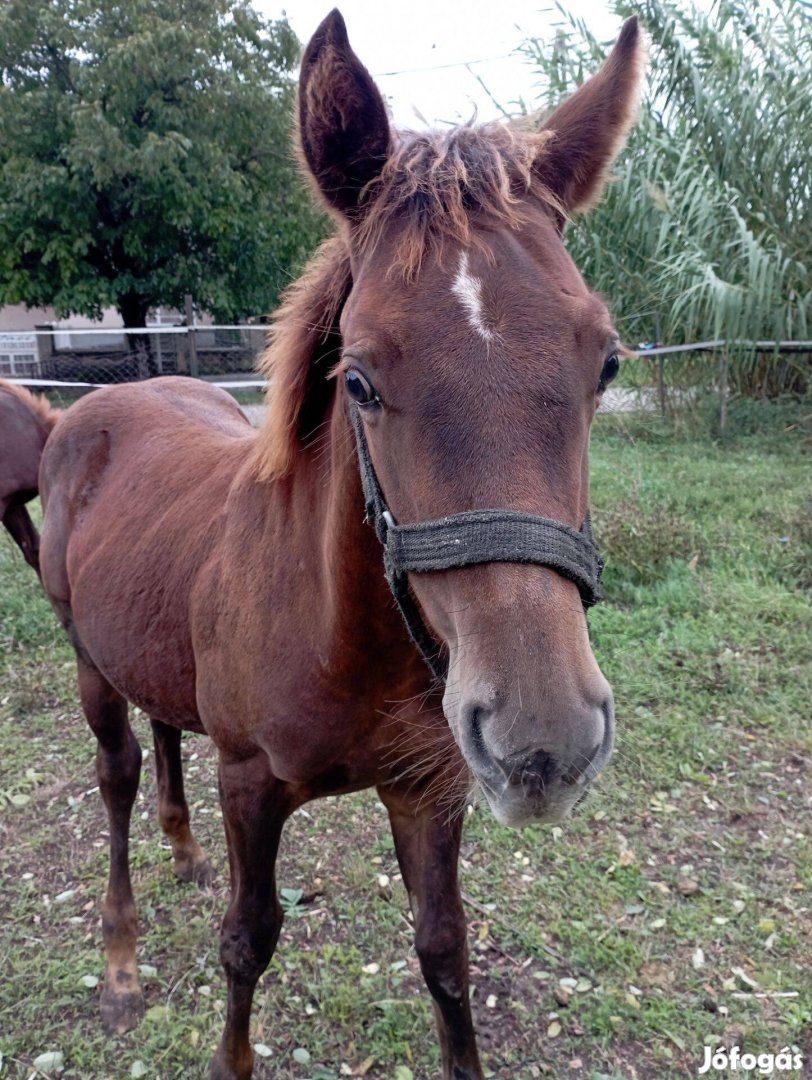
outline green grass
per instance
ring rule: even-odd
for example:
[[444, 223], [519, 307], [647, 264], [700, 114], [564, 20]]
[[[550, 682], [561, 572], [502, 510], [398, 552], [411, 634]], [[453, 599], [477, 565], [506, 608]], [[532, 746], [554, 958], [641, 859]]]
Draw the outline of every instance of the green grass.
[[[607, 602], [590, 615], [596, 655], [615, 689], [619, 731], [618, 754], [581, 812], [561, 829], [503, 830], [482, 807], [468, 816], [463, 849], [463, 886], [469, 905], [475, 1013], [487, 1075], [513, 1080], [539, 1077], [626, 1080], [669, 1080], [696, 1076], [706, 1042], [768, 1054], [797, 1044], [812, 1061], [812, 858], [808, 837], [812, 748], [809, 720], [812, 665], [810, 454], [802, 407], [765, 405], [731, 413], [731, 437], [716, 443], [687, 426], [646, 418], [600, 417], [594, 434], [592, 480], [595, 527], [607, 553]], [[217, 926], [225, 905], [225, 860], [211, 747], [200, 737], [185, 742], [193, 826], [219, 871], [212, 890], [176, 885], [154, 817], [154, 780], [147, 756], [133, 827], [133, 868], [141, 921], [140, 953], [149, 1012], [139, 1030], [117, 1040], [103, 1036], [97, 1018], [98, 990], [82, 980], [103, 973], [98, 912], [107, 866], [104, 814], [94, 785], [94, 747], [76, 703], [71, 654], [29, 569], [6, 539], [0, 544], [0, 1045], [3, 1079], [28, 1080], [37, 1054], [59, 1049], [70, 1080], [124, 1080], [141, 1061], [149, 1078], [203, 1078], [223, 1021], [224, 985], [217, 954]], [[362, 1074], [375, 1080], [436, 1077], [440, 1068], [429, 999], [419, 976], [408, 915], [385, 817], [371, 793], [313, 804], [290, 820], [278, 875], [283, 888], [303, 890], [306, 903], [294, 904], [274, 960], [257, 993], [252, 1037], [272, 1052], [256, 1064], [257, 1077], [299, 1080]], [[553, 997], [561, 979], [580, 980], [566, 1007]], [[377, 889], [380, 872], [396, 883], [391, 899]], [[143, 746], [149, 746], [144, 718], [135, 718]], [[293, 1058], [297, 1047], [309, 1051], [309, 1064]]]

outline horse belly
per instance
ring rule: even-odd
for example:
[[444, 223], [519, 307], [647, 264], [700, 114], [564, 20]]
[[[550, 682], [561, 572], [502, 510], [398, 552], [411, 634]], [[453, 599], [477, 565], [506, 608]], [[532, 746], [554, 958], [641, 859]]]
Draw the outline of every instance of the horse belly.
[[106, 544], [82, 560], [81, 550], [69, 553], [68, 574], [71, 585], [70, 609], [76, 641], [88, 658], [118, 691], [150, 716], [176, 726], [199, 728], [195, 702], [195, 671], [182, 593], [170, 569], [157, 562], [153, 544], [134, 545], [118, 554]]
[[227, 478], [231, 471], [219, 446], [210, 456], [198, 453], [180, 478], [176, 463], [183, 450], [167, 431], [156, 454], [156, 440], [105, 421], [90, 423], [75, 414], [47, 447], [43, 470], [46, 512], [42, 551], [44, 585], [76, 648], [120, 693], [152, 717], [182, 728], [201, 730], [195, 698], [196, 672], [189, 625], [189, 595], [197, 573], [206, 560], [218, 529], [218, 511], [224, 496], [218, 485], [218, 473]]

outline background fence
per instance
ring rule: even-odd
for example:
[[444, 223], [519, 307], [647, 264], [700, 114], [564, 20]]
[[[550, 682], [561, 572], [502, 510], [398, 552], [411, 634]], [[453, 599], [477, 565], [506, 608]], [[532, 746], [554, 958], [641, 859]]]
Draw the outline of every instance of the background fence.
[[38, 329], [19, 332], [0, 332], [0, 376], [28, 383], [100, 385], [138, 380], [158, 375], [181, 374], [197, 377], [253, 374], [257, 359], [265, 347], [267, 327], [260, 325], [200, 325], [129, 328]]
[[[32, 386], [82, 390], [106, 384], [137, 381], [155, 376], [177, 374], [205, 378], [231, 389], [260, 390], [265, 381], [257, 375], [257, 362], [266, 345], [267, 325], [154, 326], [137, 328], [34, 329], [30, 331], [0, 332], [0, 376]], [[719, 339], [674, 345], [648, 344], [627, 352], [627, 357], [640, 363], [621, 367], [624, 375], [605, 395], [602, 411], [628, 412], [640, 408], [664, 414], [688, 408], [698, 393], [718, 392], [719, 430], [726, 427], [728, 402], [739, 366], [759, 364], [768, 371], [783, 363], [796, 366], [806, 384], [812, 365], [812, 341], [729, 341]]]

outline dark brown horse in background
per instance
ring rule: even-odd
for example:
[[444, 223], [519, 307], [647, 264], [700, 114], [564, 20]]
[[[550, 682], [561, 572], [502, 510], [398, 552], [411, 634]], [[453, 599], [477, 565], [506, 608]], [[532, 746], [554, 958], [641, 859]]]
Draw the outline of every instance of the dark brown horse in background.
[[[40, 537], [25, 505], [38, 495], [38, 475], [45, 444], [63, 412], [51, 406], [45, 396], [32, 394], [23, 387], [0, 379], [0, 519], [20, 548], [27, 561], [40, 576], [39, 550]], [[190, 832], [188, 809], [184, 798], [180, 751], [180, 732], [154, 721], [153, 725], [160, 822], [173, 846], [173, 870], [181, 880], [203, 883], [210, 881], [211, 867]]]
[[[211, 1070], [212, 1080], [245, 1080], [253, 1073], [248, 1024], [254, 988], [275, 947], [283, 918], [273, 882], [275, 857], [286, 817], [307, 800], [375, 785], [388, 810], [398, 858], [414, 912], [417, 954], [435, 1005], [446, 1079], [482, 1080], [469, 1004], [466, 929], [456, 872], [462, 808], [473, 775], [500, 821], [515, 825], [559, 818], [579, 800], [612, 751], [612, 696], [592, 654], [579, 593], [573, 582], [543, 566], [496, 562], [412, 576], [411, 587], [431, 633], [449, 654], [448, 683], [435, 683], [406, 633], [382, 574], [380, 544], [365, 518], [350, 410], [358, 410], [380, 484], [396, 520], [409, 523], [480, 508], [512, 508], [580, 527], [588, 508], [588, 438], [601, 390], [617, 367], [617, 339], [604, 303], [588, 291], [561, 240], [566, 216], [592, 203], [633, 119], [644, 54], [636, 19], [629, 20], [604, 68], [532, 134], [497, 125], [401, 136], [391, 132], [381, 94], [350, 48], [342, 18], [333, 11], [303, 55], [298, 129], [303, 161], [338, 225], [279, 313], [268, 356], [269, 410], [264, 427], [255, 434], [228, 395], [202, 383], [176, 378], [99, 390], [72, 408], [48, 443], [41, 472], [45, 519], [41, 556], [44, 584], [76, 648], [82, 706], [98, 741], [98, 776], [110, 823], [111, 867], [103, 924], [108, 965], [101, 1008], [108, 1029], [123, 1031], [135, 1024], [142, 1008], [135, 956], [137, 924], [128, 868], [128, 825], [139, 779], [141, 752], [127, 719], [127, 699], [142, 707], [162, 734], [203, 731], [215, 740], [230, 865], [230, 903], [222, 925], [221, 956], [228, 980], [228, 1018]], [[177, 755], [163, 787], [183, 826]]]
[[0, 519], [21, 550], [26, 560], [39, 575], [39, 536], [25, 505], [38, 495], [38, 471], [45, 443], [60, 415], [60, 410], [52, 408], [46, 398], [31, 393], [22, 387], [0, 379]]

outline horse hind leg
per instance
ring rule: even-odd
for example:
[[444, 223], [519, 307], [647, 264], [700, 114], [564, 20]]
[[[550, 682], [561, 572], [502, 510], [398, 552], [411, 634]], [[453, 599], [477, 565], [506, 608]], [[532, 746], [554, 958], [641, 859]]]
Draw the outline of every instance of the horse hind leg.
[[110, 865], [108, 885], [102, 916], [102, 923], [106, 962], [106, 972], [101, 1001], [102, 1022], [106, 1032], [121, 1034], [136, 1027], [144, 1012], [144, 1002], [140, 987], [136, 962], [137, 914], [132, 892], [129, 865], [129, 825], [140, 777], [141, 750], [129, 724], [127, 702], [87, 660], [79, 654], [77, 658], [79, 689], [83, 711], [97, 739], [96, 767], [100, 790], [108, 816], [110, 839]]
[[189, 811], [185, 796], [181, 752], [181, 731], [156, 719], [151, 720], [154, 743], [158, 797], [158, 815], [160, 824], [171, 845], [173, 856], [173, 871], [180, 880], [205, 885], [212, 881], [213, 871], [204, 851], [193, 835], [190, 826]]
[[40, 577], [39, 551], [40, 537], [25, 506], [19, 503], [9, 506], [2, 515], [2, 522], [20, 549], [25, 559]]

